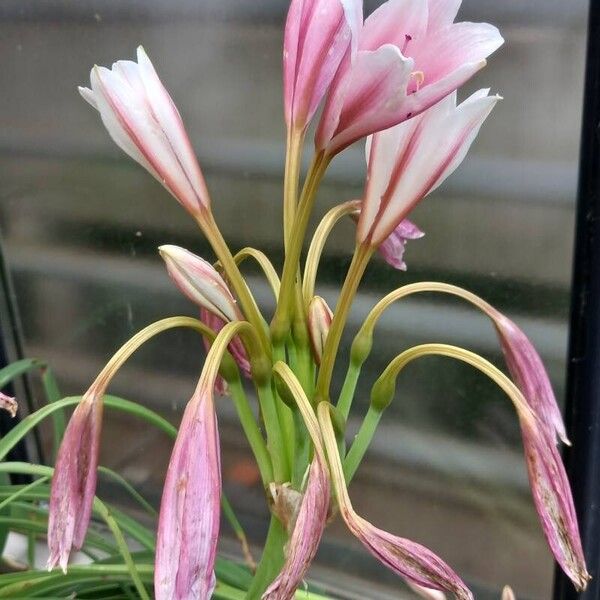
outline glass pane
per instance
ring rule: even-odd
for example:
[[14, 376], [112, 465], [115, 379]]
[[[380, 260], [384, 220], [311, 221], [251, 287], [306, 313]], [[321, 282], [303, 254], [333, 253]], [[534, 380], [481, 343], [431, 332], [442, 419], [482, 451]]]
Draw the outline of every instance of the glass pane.
[[[82, 393], [119, 344], [153, 320], [197, 311], [173, 288], [155, 248], [172, 242], [212, 259], [207, 243], [175, 200], [112, 143], [94, 111], [81, 100], [75, 86], [87, 84], [90, 66], [133, 57], [137, 44], [143, 43], [182, 113], [210, 187], [216, 219], [233, 248], [254, 245], [282, 264], [281, 207], [284, 137], [281, 103], [281, 43], [286, 1], [174, 1], [33, 2], [5, 2], [1, 9], [0, 70], [3, 74], [2, 143], [0, 220], [25, 332], [26, 354], [47, 359], [56, 368], [64, 394]], [[568, 299], [585, 41], [585, 3], [465, 1], [460, 20], [487, 21], [499, 25], [507, 43], [460, 95], [487, 85], [505, 97], [485, 126], [462, 168], [411, 215], [427, 237], [408, 244], [408, 273], [393, 271], [379, 259], [368, 269], [338, 361], [335, 384], [339, 390], [347, 364], [347, 349], [360, 322], [381, 295], [404, 283], [434, 279], [468, 287], [511, 316], [538, 345], [560, 399], [564, 384]], [[396, 398], [386, 414], [372, 448], [350, 491], [357, 510], [381, 527], [423, 543], [444, 557], [485, 598], [496, 598], [502, 585], [511, 583], [521, 598], [549, 598], [552, 581], [552, 564], [528, 492], [516, 419], [508, 400], [480, 375], [447, 359], [425, 359], [410, 366], [400, 378]], [[372, 383], [394, 355], [413, 344], [437, 341], [463, 345], [503, 365], [494, 333], [486, 319], [459, 301], [426, 295], [398, 303], [382, 318], [374, 351], [364, 370], [349, 426], [355, 430], [366, 408]], [[193, 332], [168, 332], [139, 351], [114, 382], [111, 392], [146, 403], [176, 423], [195, 385], [204, 354], [202, 343]], [[157, 501], [171, 447], [170, 440], [130, 419], [107, 412], [102, 459]], [[254, 542], [260, 543], [268, 516], [260, 481], [229, 400], [219, 401], [224, 485]], [[362, 551], [337, 519], [328, 530], [313, 576], [342, 585], [359, 597], [394, 597], [401, 584]], [[363, 146], [350, 149], [334, 163], [321, 192], [313, 225], [329, 206], [361, 196], [365, 168]], [[318, 291], [333, 305], [351, 255], [354, 224], [342, 223], [330, 239], [319, 274]], [[267, 315], [274, 302], [259, 273], [248, 269], [251, 285]], [[238, 553], [233, 535], [223, 548]]]

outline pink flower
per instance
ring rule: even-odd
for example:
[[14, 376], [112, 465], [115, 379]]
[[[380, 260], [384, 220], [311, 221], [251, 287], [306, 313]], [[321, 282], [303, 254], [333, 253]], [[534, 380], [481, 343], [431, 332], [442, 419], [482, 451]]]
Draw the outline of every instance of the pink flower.
[[13, 419], [17, 415], [18, 405], [15, 398], [6, 395], [0, 392], [0, 409], [7, 411]]
[[563, 418], [546, 371], [539, 355], [531, 342], [519, 327], [512, 321], [497, 311], [491, 309], [490, 314], [497, 331], [508, 368], [513, 379], [534, 412], [546, 427], [550, 437], [558, 436], [565, 444], [570, 444], [566, 432]]
[[326, 524], [330, 498], [330, 487], [328, 470], [320, 456], [316, 454], [310, 467], [306, 489], [304, 493], [290, 539], [287, 545], [285, 564], [282, 570], [263, 595], [261, 600], [287, 600], [293, 597], [295, 591], [300, 585], [316, 553]]
[[407, 267], [404, 261], [404, 257], [405, 247], [408, 240], [414, 240], [422, 238], [425, 234], [413, 223], [406, 219], [401, 222], [379, 247], [378, 251], [387, 263], [398, 270], [406, 271]]
[[180, 291], [193, 302], [206, 309], [223, 320], [228, 321], [240, 320], [242, 317], [235, 300], [225, 281], [212, 265], [203, 259], [184, 249], [173, 245], [164, 245], [158, 249], [165, 262], [168, 273]]
[[80, 87], [79, 91], [85, 100], [98, 110], [104, 124], [115, 143], [131, 157], [145, 168], [191, 213], [197, 215], [210, 205], [209, 194], [193, 148], [186, 132], [180, 115], [168, 92], [163, 85], [141, 45], [137, 50], [138, 62], [121, 60], [113, 64], [112, 69], [95, 66], [90, 74], [91, 88]]
[[458, 0], [388, 0], [367, 18], [359, 35], [358, 52], [352, 61], [344, 61], [331, 86], [315, 139], [317, 149], [333, 156], [362, 137], [387, 129], [418, 115], [457, 89], [486, 64], [486, 58], [503, 44], [503, 40], [496, 27], [483, 23], [453, 23], [460, 4]]
[[308, 313], [308, 327], [313, 354], [317, 363], [320, 364], [327, 335], [333, 319], [333, 313], [323, 298], [319, 296], [314, 296], [309, 304]]
[[[240, 337], [236, 335], [229, 345], [228, 349], [238, 366], [243, 375], [249, 379], [251, 378], [251, 365], [246, 351]], [[200, 313], [200, 320], [217, 333], [223, 328], [226, 322], [218, 316], [211, 312], [205, 308], [201, 308]], [[215, 381], [215, 393], [220, 396], [227, 395], [228, 389], [226, 381], [219, 375]], [[203, 337], [204, 343], [207, 353], [211, 346], [211, 341]]]
[[546, 539], [556, 560], [578, 590], [584, 590], [590, 578], [586, 568], [570, 486], [563, 464], [554, 442], [554, 435], [550, 436], [545, 427], [541, 426], [534, 414], [520, 411], [520, 420], [529, 479], [534, 501]]
[[456, 107], [456, 93], [452, 94], [418, 117], [375, 135], [367, 141], [368, 177], [357, 232], [357, 241], [378, 247], [389, 237], [419, 201], [436, 188], [460, 165], [483, 123], [499, 99], [499, 96], [488, 96], [488, 90], [480, 90]]
[[50, 553], [47, 564], [49, 571], [58, 564], [66, 574], [70, 553], [73, 548], [77, 550], [82, 547], [91, 517], [97, 479], [97, 472], [103, 405], [100, 394], [89, 391], [76, 408], [68, 424], [57, 455], [51, 488], [48, 527], [48, 545]]
[[214, 569], [220, 520], [221, 476], [220, 463], [219, 438], [211, 384], [209, 386], [202, 377], [195, 392], [186, 408], [172, 453], [163, 490], [158, 527], [155, 563], [155, 596], [157, 600], [206, 600], [210, 598], [216, 582]]
[[292, 0], [286, 21], [283, 56], [285, 117], [288, 127], [293, 127], [303, 130], [308, 125], [325, 94], [341, 62], [348, 54], [352, 46], [356, 47], [356, 36], [362, 20], [362, 0]]

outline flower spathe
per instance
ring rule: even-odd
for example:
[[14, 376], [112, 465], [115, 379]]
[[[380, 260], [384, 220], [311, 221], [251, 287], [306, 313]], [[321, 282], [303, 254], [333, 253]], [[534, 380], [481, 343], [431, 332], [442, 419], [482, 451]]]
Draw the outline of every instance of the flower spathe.
[[218, 427], [212, 392], [213, 383], [201, 377], [194, 395], [187, 405], [171, 456], [163, 489], [158, 527], [155, 563], [155, 596], [157, 600], [206, 600], [210, 598], [216, 583], [214, 571], [220, 520], [221, 474]]
[[284, 38], [283, 63], [285, 117], [287, 125], [301, 130], [305, 129], [315, 113], [343, 59], [356, 47], [358, 30], [362, 21], [362, 0], [292, 0], [287, 17]]
[[181, 292], [198, 305], [205, 308], [225, 321], [232, 321], [240, 319], [241, 315], [234, 298], [225, 281], [212, 265], [208, 262], [185, 249], [172, 245], [164, 245], [159, 248], [160, 255], [165, 262], [168, 273]]
[[117, 145], [131, 157], [145, 168], [192, 214], [197, 215], [210, 206], [209, 194], [194, 151], [177, 108], [158, 76], [142, 46], [137, 49], [137, 62], [126, 60], [116, 61], [111, 69], [95, 66], [90, 73], [90, 88], [80, 86], [79, 90], [84, 99], [97, 109], [108, 132]]
[[372, 136], [367, 142], [368, 177], [357, 232], [357, 241], [378, 247], [389, 237], [419, 201], [436, 188], [458, 167], [465, 157], [481, 126], [501, 97], [489, 95], [489, 90], [483, 88], [456, 106], [456, 93], [452, 94], [418, 117]]
[[82, 547], [91, 517], [96, 486], [103, 404], [101, 394], [90, 390], [78, 405], [69, 421], [57, 455], [51, 487], [48, 523], [48, 539], [49, 555], [47, 566], [49, 571], [58, 565], [66, 572], [70, 554], [73, 549], [77, 550]]
[[323, 458], [316, 453], [309, 470], [307, 484], [286, 550], [285, 564], [282, 570], [263, 595], [261, 600], [287, 600], [293, 597], [295, 591], [300, 585], [316, 553], [326, 524], [330, 498], [330, 486], [328, 470]]
[[453, 23], [460, 4], [453, 0], [388, 0], [373, 12], [366, 20], [359, 34], [359, 46], [354, 60], [343, 62], [332, 84], [318, 128], [315, 140], [317, 150], [332, 156], [363, 137], [390, 128], [419, 114], [435, 104], [462, 85], [486, 64], [486, 58], [502, 45], [503, 39], [496, 27], [485, 23]]

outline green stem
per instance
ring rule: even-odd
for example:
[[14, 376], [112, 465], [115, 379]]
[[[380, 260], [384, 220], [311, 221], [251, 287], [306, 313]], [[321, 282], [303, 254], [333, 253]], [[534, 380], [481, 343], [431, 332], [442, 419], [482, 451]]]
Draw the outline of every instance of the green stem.
[[279, 405], [284, 406], [282, 402], [278, 402], [275, 397], [270, 380], [263, 384], [257, 384], [258, 397], [267, 433], [267, 443], [270, 453], [273, 466], [273, 478], [276, 483], [283, 483], [289, 480], [288, 452], [285, 443], [283, 435], [285, 431], [281, 420], [285, 415], [279, 411]]
[[260, 339], [263, 350], [270, 358], [271, 348], [266, 329], [266, 324], [233, 256], [212, 215], [209, 211], [197, 220], [200, 226], [205, 233], [233, 288], [239, 300], [246, 318], [255, 328]]
[[292, 487], [299, 490], [309, 462], [310, 446], [308, 439], [308, 435], [301, 415], [298, 410], [294, 410], [295, 432], [295, 441], [296, 451], [293, 471], [292, 476]]
[[245, 597], [245, 600], [259, 600], [268, 586], [274, 579], [280, 571], [284, 561], [284, 547], [287, 539], [287, 535], [281, 522], [273, 515], [271, 518], [262, 556], [253, 580], [251, 585]]
[[334, 365], [342, 335], [353, 300], [358, 288], [363, 274], [373, 252], [373, 248], [363, 245], [358, 245], [355, 250], [352, 261], [345, 279], [335, 310], [333, 319], [326, 340], [324, 348], [316, 386], [316, 401], [328, 400]]
[[229, 501], [223, 493], [221, 499], [221, 505], [224, 515], [232, 528], [242, 547], [242, 551], [245, 559], [248, 565], [252, 570], [256, 567], [251, 553], [246, 534]]
[[256, 422], [255, 417], [244, 390], [239, 376], [236, 380], [228, 381], [231, 397], [235, 407], [244, 432], [247, 438], [257, 463], [260, 471], [263, 484], [265, 486], [273, 480], [273, 468], [271, 458], [261, 432]]
[[358, 380], [360, 376], [362, 365], [354, 362], [350, 361], [342, 389], [336, 406], [342, 416], [346, 419], [348, 418], [355, 393]]
[[284, 181], [284, 239], [286, 252], [289, 246], [291, 233], [296, 214], [297, 194], [301, 163], [302, 147], [304, 139], [304, 131], [289, 127], [287, 136], [286, 159]]
[[316, 192], [331, 159], [321, 152], [314, 157], [308, 172], [299, 203], [297, 212], [293, 224], [288, 251], [286, 255], [283, 269], [279, 299], [271, 329], [272, 338], [277, 342], [284, 341], [287, 337], [290, 328], [294, 304], [296, 285], [300, 257], [308, 224], [316, 196]]
[[383, 413], [381, 410], [376, 410], [370, 406], [368, 411], [355, 438], [349, 451], [348, 452], [344, 461], [344, 473], [346, 484], [349, 485], [359, 466], [373, 438]]

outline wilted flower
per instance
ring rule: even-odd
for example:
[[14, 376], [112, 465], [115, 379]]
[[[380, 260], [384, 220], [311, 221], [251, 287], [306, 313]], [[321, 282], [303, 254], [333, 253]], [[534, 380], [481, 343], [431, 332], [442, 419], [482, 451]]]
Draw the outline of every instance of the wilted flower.
[[563, 419], [547, 373], [540, 357], [534, 346], [521, 329], [512, 321], [492, 308], [488, 313], [496, 327], [508, 368], [516, 384], [534, 412], [546, 427], [551, 437], [558, 437], [566, 444], [570, 444], [567, 436]]
[[99, 449], [103, 407], [101, 393], [91, 389], [77, 406], [68, 424], [57, 455], [51, 487], [48, 523], [48, 545], [50, 553], [47, 564], [49, 571], [58, 565], [66, 572], [71, 550], [82, 548], [91, 517], [96, 486]]
[[157, 600], [209, 600], [216, 583], [214, 569], [220, 521], [221, 476], [218, 428], [212, 393], [213, 382], [207, 382], [202, 376], [199, 384], [185, 411], [171, 456], [164, 485], [158, 526], [155, 565], [155, 596]]
[[330, 496], [330, 487], [328, 469], [317, 453], [310, 466], [306, 488], [301, 501], [300, 507], [293, 526], [291, 536], [286, 547], [286, 559], [282, 570], [263, 595], [261, 600], [287, 600], [293, 597], [295, 591], [300, 585], [317, 551], [327, 520]]
[[473, 596], [464, 583], [450, 567], [432, 552], [420, 544], [399, 537], [379, 529], [358, 515], [354, 510], [347, 491], [344, 474], [329, 411], [329, 405], [322, 401], [318, 407], [318, 416], [332, 479], [341, 515], [350, 530], [373, 556], [390, 569], [411, 583], [426, 588], [451, 592], [460, 600], [472, 600]]
[[533, 413], [519, 412], [526, 460], [531, 490], [542, 527], [551, 550], [557, 562], [579, 590], [585, 589], [590, 578], [586, 568], [570, 486], [563, 464], [554, 442], [554, 435], [550, 435]]
[[221, 276], [212, 265], [203, 259], [184, 249], [173, 245], [163, 245], [158, 249], [165, 262], [169, 274], [176, 285], [191, 301], [206, 309], [223, 320], [230, 321], [239, 320], [241, 315], [235, 300], [226, 283]]
[[308, 125], [325, 94], [341, 62], [357, 44], [356, 36], [362, 20], [362, 0], [292, 0], [289, 10], [285, 30], [283, 59], [285, 119], [288, 127], [295, 127], [302, 130]]
[[379, 253], [389, 265], [399, 270], [405, 271], [407, 267], [404, 261], [404, 254], [407, 241], [421, 239], [425, 234], [416, 225], [407, 219], [402, 221], [382, 243], [378, 249]]
[[0, 409], [7, 411], [10, 415], [13, 418], [17, 415], [18, 405], [15, 398], [6, 395], [0, 392]]
[[456, 107], [456, 93], [452, 94], [418, 117], [375, 135], [367, 143], [368, 177], [357, 233], [357, 241], [377, 247], [387, 239], [419, 201], [436, 188], [460, 165], [483, 123], [498, 100], [499, 96], [488, 96], [489, 90], [480, 90]]
[[486, 64], [486, 58], [504, 42], [496, 27], [483, 23], [452, 23], [460, 6], [460, 1], [404, 0], [390, 0], [378, 8], [367, 18], [359, 35], [359, 48], [354, 60], [343, 62], [331, 86], [316, 135], [316, 147], [331, 156], [363, 137], [392, 127], [417, 115], [432, 106], [457, 89]]
[[327, 336], [333, 317], [333, 313], [323, 298], [319, 296], [314, 296], [309, 304], [308, 313], [308, 326], [313, 354], [318, 365], [320, 363]]
[[104, 124], [115, 143], [131, 157], [145, 168], [192, 214], [197, 215], [210, 206], [209, 194], [195, 154], [178, 111], [169, 94], [163, 85], [143, 48], [139, 47], [137, 51], [138, 62], [123, 60], [114, 63], [111, 69], [95, 66], [90, 74], [91, 88], [80, 87], [79, 91], [85, 100], [98, 110]]

